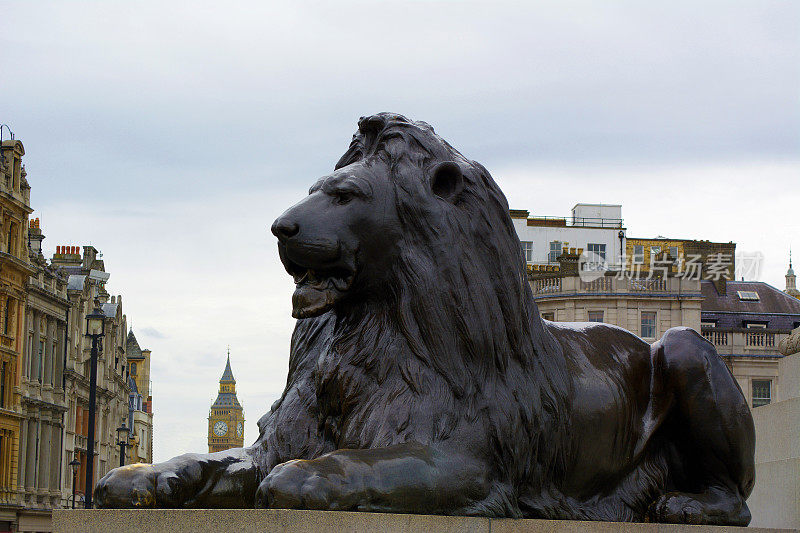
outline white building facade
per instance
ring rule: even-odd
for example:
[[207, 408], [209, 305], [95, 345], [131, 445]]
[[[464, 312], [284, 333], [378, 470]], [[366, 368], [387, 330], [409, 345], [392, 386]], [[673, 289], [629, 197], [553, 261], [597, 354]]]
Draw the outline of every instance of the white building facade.
[[510, 210], [512, 220], [521, 243], [526, 262], [530, 265], [558, 265], [558, 258], [562, 253], [563, 248], [574, 248], [595, 253], [606, 261], [611, 269], [619, 269], [626, 245], [626, 231], [623, 222], [620, 204], [587, 204], [579, 203], [574, 206], [569, 217], [531, 217], [527, 210]]

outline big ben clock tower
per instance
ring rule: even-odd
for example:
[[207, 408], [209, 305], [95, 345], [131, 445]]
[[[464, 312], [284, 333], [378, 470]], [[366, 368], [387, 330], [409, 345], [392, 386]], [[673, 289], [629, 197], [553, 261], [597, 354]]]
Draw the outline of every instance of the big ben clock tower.
[[227, 363], [223, 374], [219, 382], [219, 390], [217, 398], [210, 408], [208, 420], [208, 442], [209, 452], [215, 452], [237, 447], [243, 447], [244, 437], [244, 416], [243, 409], [237, 398], [235, 387], [236, 382], [233, 376], [230, 363], [230, 350], [228, 350]]

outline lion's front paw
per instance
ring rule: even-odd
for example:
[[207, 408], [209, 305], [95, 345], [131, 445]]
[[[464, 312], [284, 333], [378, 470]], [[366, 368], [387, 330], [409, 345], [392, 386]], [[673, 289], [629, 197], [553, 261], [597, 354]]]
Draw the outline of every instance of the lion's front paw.
[[333, 482], [312, 467], [308, 461], [295, 460], [280, 464], [273, 468], [269, 475], [262, 481], [256, 494], [256, 507], [265, 508], [335, 510], [350, 508], [346, 504], [346, 491], [344, 486]]
[[166, 463], [154, 465], [153, 464], [137, 463], [113, 469], [100, 480], [94, 489], [94, 499], [97, 506], [101, 508], [133, 508], [178, 507], [182, 505], [193, 496], [192, 489], [193, 485], [185, 474], [180, 476], [171, 465]]
[[103, 508], [148, 508], [156, 506], [156, 489], [157, 473], [153, 465], [140, 463], [113, 469], [99, 481], [94, 491], [94, 499], [97, 506]]
[[698, 524], [703, 524], [707, 522], [701, 503], [687, 494], [679, 493], [668, 493], [663, 495], [651, 505], [648, 513], [650, 521], [654, 522], [669, 523]]

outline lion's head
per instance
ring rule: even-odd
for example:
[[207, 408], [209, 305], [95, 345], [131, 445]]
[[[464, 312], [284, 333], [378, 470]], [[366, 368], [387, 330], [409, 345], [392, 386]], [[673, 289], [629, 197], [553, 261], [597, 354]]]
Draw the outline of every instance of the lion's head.
[[[385, 316], [420, 358], [444, 371], [446, 366], [463, 367], [467, 357], [479, 367], [505, 368], [510, 358], [524, 364], [544, 349], [560, 350], [544, 331], [526, 279], [523, 257], [503, 193], [483, 166], [467, 159], [436, 134], [431, 126], [389, 112], [361, 118], [350, 146], [331, 173], [312, 186], [307, 197], [280, 216], [271, 229], [278, 238], [281, 259], [297, 285], [293, 298], [293, 316], [300, 318], [314, 317], [335, 309], [337, 314], [351, 316], [363, 311]], [[447, 356], [461, 359], [457, 366], [446, 363]]]

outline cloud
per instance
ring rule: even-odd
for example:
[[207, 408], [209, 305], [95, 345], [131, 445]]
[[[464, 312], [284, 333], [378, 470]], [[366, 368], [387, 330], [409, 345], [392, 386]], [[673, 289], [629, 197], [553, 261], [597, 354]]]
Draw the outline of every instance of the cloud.
[[158, 339], [166, 339], [167, 337], [165, 334], [155, 328], [151, 327], [140, 328], [141, 333], [146, 336]]

